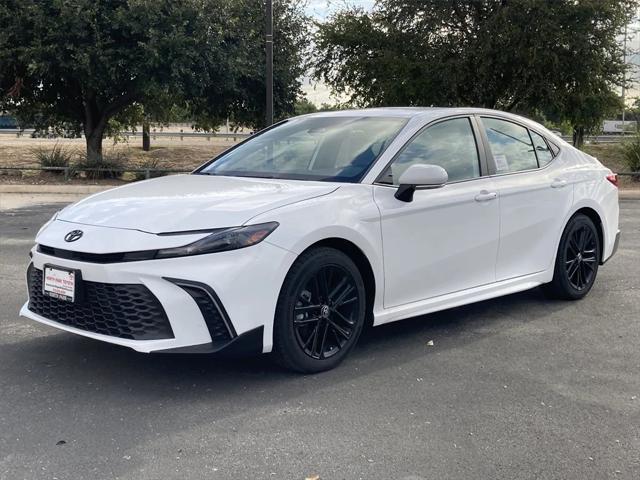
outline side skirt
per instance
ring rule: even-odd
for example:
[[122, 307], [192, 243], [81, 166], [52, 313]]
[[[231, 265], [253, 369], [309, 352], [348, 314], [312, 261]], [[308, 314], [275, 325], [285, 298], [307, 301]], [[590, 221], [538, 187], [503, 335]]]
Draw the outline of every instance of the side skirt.
[[515, 278], [439, 296], [374, 312], [374, 326], [380, 325], [404, 319], [422, 315], [481, 301], [511, 294], [534, 288], [551, 280], [554, 272], [550, 270]]

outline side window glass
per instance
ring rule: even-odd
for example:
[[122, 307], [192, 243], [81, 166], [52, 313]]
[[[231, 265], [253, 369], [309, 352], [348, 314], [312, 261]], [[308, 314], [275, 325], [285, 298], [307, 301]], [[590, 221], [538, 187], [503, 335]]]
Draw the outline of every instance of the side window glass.
[[407, 144], [384, 173], [380, 182], [398, 185], [400, 177], [408, 167], [414, 164], [428, 164], [437, 165], [447, 170], [449, 182], [453, 182], [475, 178], [480, 176], [479, 159], [475, 138], [469, 118], [457, 118], [438, 123], [426, 129]]
[[534, 169], [538, 167], [538, 165], [533, 145], [527, 129], [519, 125], [508, 121], [492, 118], [482, 118], [490, 146], [497, 169], [497, 173], [506, 173]]
[[546, 165], [553, 159], [553, 155], [550, 150], [548, 145], [542, 136], [532, 131], [530, 132], [538, 159], [539, 166], [542, 167]]

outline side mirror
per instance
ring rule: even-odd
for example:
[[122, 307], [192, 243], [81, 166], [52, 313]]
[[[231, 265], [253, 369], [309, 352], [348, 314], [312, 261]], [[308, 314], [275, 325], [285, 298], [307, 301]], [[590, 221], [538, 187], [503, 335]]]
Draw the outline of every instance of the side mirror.
[[396, 199], [406, 202], [411, 202], [413, 199], [413, 195], [416, 189], [430, 189], [443, 187], [448, 182], [448, 175], [445, 169], [437, 165], [425, 164], [413, 164], [399, 177], [399, 186], [395, 194]]

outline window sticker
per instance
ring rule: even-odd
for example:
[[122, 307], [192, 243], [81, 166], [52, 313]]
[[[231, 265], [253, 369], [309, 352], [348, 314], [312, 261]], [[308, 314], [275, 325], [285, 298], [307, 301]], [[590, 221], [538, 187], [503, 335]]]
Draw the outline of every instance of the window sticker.
[[508, 171], [509, 167], [506, 155], [502, 154], [494, 154], [494, 159], [496, 163], [497, 169], [499, 172], [504, 171]]

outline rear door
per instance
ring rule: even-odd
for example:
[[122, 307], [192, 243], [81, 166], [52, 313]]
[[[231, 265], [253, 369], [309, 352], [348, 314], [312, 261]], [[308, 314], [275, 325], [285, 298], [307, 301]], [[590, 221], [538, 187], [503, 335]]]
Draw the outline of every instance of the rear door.
[[500, 244], [496, 265], [496, 280], [499, 281], [544, 271], [551, 267], [555, 253], [558, 236], [562, 228], [565, 214], [571, 206], [573, 198], [573, 189], [566, 174], [547, 141], [542, 135], [522, 125], [503, 118], [482, 116], [480, 120], [488, 147], [489, 168], [493, 171], [492, 177], [499, 196], [500, 224]]
[[[473, 118], [458, 117], [440, 121], [426, 127], [407, 143], [386, 168], [374, 186], [374, 199], [381, 213], [385, 283], [384, 306], [388, 308], [495, 282], [495, 263], [498, 245], [499, 215], [497, 196], [492, 179], [484, 174], [484, 152], [476, 138], [478, 131]], [[449, 181], [444, 187], [428, 190], [415, 190], [412, 202], [403, 202], [394, 197], [400, 175], [411, 165], [417, 163], [439, 165], [448, 171]]]

